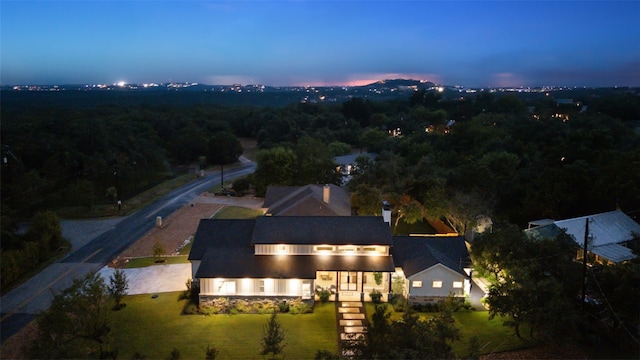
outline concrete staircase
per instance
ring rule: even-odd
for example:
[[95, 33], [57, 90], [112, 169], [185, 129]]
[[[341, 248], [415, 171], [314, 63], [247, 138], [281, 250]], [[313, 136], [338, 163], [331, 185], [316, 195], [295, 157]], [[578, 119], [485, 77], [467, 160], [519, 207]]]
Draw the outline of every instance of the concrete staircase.
[[[363, 338], [367, 331], [368, 324], [366, 319], [365, 310], [363, 303], [359, 301], [337, 301], [336, 304], [337, 323], [339, 338], [341, 340], [355, 340], [361, 338]], [[343, 353], [344, 349], [340, 349], [340, 353], [344, 355], [349, 355]]]

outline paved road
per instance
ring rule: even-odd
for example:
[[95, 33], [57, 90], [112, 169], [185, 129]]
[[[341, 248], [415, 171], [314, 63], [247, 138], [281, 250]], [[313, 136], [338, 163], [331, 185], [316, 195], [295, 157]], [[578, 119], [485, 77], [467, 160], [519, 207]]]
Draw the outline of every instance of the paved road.
[[[34, 319], [36, 314], [48, 308], [54, 294], [70, 286], [74, 278], [80, 278], [91, 272], [96, 272], [155, 226], [155, 220], [157, 216], [167, 217], [175, 211], [188, 203], [202, 193], [220, 182], [220, 173], [212, 173], [170, 193], [160, 200], [124, 218], [116, 219], [97, 230], [88, 230], [85, 240], [74, 243], [74, 247], [68, 256], [53, 264], [29, 280], [0, 298], [0, 333], [2, 343]], [[224, 178], [228, 180], [252, 173], [255, 169], [255, 164], [243, 158], [242, 166], [224, 171]], [[81, 229], [71, 229], [67, 227], [67, 231], [84, 231]]]

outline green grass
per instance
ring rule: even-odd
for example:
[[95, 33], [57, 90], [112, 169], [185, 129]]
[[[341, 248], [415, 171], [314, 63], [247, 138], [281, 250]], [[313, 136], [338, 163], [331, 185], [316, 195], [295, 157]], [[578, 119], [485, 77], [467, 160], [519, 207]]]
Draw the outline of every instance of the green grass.
[[262, 211], [244, 207], [234, 206], [226, 206], [216, 213], [213, 218], [218, 219], [250, 219], [255, 218], [262, 215], [263, 213]]
[[[465, 358], [468, 354], [470, 337], [477, 336], [481, 347], [481, 354], [487, 354], [504, 351], [528, 348], [536, 345], [533, 341], [526, 338], [522, 340], [515, 335], [513, 328], [503, 326], [503, 319], [497, 317], [491, 320], [488, 319], [488, 311], [461, 310], [453, 313], [453, 317], [456, 321], [456, 325], [460, 330], [461, 340], [454, 342], [452, 346], [455, 356]], [[367, 318], [370, 319], [375, 309], [375, 305], [371, 303], [365, 303]], [[396, 313], [389, 304], [388, 309], [391, 313], [390, 320], [401, 320], [403, 313]], [[429, 319], [436, 315], [436, 313], [418, 313], [421, 319]], [[521, 334], [527, 334], [529, 330], [522, 326], [521, 329]]]
[[[219, 359], [264, 359], [259, 354], [263, 328], [270, 315], [239, 314], [235, 315], [180, 315], [182, 309], [186, 300], [179, 300], [180, 292], [160, 293], [154, 300], [150, 295], [138, 295], [125, 297], [123, 301], [127, 306], [121, 310], [112, 313], [115, 321], [113, 334], [114, 344], [119, 351], [118, 358], [129, 359], [137, 352], [144, 355], [149, 359], [159, 359], [166, 358], [174, 348], [178, 348], [182, 359], [191, 359], [204, 358], [207, 345], [219, 349]], [[298, 315], [281, 314], [277, 317], [286, 333], [285, 357], [292, 359], [313, 358], [317, 350], [325, 349], [337, 353], [337, 334], [334, 303], [316, 304], [314, 313]]]
[[[196, 174], [184, 174], [172, 177], [154, 186], [147, 190], [127, 199], [123, 199], [122, 209], [119, 213], [116, 204], [96, 204], [89, 209], [80, 206], [72, 207], [63, 207], [55, 210], [58, 216], [65, 219], [72, 218], [97, 218], [113, 216], [122, 216], [130, 214], [156, 201], [168, 193], [197, 179]], [[174, 175], [166, 175], [168, 177]]]
[[130, 259], [129, 261], [125, 266], [125, 268], [139, 268], [157, 265], [183, 264], [184, 264], [189, 262], [186, 256], [170, 256], [161, 258], [166, 261], [159, 263], [155, 263], [156, 257], [150, 257], [138, 258]]

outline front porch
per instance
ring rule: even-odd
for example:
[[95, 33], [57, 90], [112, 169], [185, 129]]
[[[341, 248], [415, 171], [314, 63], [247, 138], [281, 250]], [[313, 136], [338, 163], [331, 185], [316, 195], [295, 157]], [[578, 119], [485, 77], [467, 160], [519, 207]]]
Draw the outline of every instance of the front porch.
[[384, 302], [388, 302], [390, 287], [390, 273], [384, 272], [343, 271], [342, 271], [317, 271], [315, 282], [315, 300], [320, 301], [319, 292], [325, 290], [330, 292], [329, 301], [359, 301], [372, 302], [370, 294], [375, 290], [381, 293], [380, 301]]

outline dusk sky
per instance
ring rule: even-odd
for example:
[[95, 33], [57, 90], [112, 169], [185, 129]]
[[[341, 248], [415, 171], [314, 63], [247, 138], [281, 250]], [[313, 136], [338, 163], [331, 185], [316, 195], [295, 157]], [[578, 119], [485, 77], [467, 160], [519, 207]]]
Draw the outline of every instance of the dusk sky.
[[0, 0], [1, 28], [0, 56], [2, 85], [37, 84], [116, 83], [122, 81], [130, 83], [197, 82], [206, 84], [325, 85], [359, 85], [383, 79], [408, 78], [432, 81], [439, 84], [473, 87], [522, 86], [640, 86], [640, 1], [253, 1], [20, 1]]

